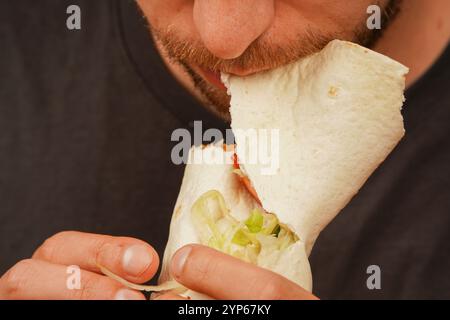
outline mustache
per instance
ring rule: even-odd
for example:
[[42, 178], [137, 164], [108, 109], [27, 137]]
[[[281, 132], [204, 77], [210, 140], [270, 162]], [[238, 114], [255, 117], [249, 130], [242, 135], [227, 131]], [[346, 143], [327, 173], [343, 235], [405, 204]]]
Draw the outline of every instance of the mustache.
[[339, 34], [325, 34], [308, 30], [301, 36], [300, 40], [295, 41], [283, 46], [269, 44], [261, 37], [252, 42], [242, 55], [233, 59], [221, 59], [212, 54], [200, 41], [190, 41], [185, 39], [181, 39], [178, 35], [169, 30], [157, 30], [151, 27], [151, 31], [156, 39], [161, 43], [169, 58], [175, 62], [185, 65], [189, 65], [194, 64], [214, 72], [229, 72], [233, 70], [256, 70], [260, 71], [274, 68], [291, 63], [321, 50], [333, 39], [339, 38]]
[[335, 39], [345, 40], [355, 42], [363, 46], [370, 48], [375, 45], [401, 10], [403, 0], [388, 0], [382, 11], [381, 29], [370, 30], [366, 27], [364, 18], [354, 32], [351, 38], [346, 37], [338, 32], [325, 33], [321, 30], [308, 28], [295, 40], [283, 45], [270, 43], [264, 39], [263, 35], [250, 44], [242, 55], [234, 59], [221, 59], [217, 57], [208, 50], [200, 40], [183, 39], [174, 31], [169, 27], [166, 29], [156, 29], [150, 23], [148, 26], [155, 39], [161, 43], [168, 56], [173, 62], [185, 65], [196, 65], [215, 72], [232, 72], [232, 70], [251, 70], [261, 71], [276, 68], [293, 62], [322, 50], [329, 42]]

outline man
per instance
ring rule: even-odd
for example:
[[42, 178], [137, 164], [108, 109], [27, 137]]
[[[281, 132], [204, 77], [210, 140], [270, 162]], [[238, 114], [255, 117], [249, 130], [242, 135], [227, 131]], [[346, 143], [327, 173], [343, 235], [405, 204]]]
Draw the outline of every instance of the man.
[[[191, 130], [193, 120], [201, 120], [204, 128], [226, 128], [229, 99], [218, 78], [219, 71], [244, 75], [280, 66], [319, 50], [330, 40], [337, 38], [358, 42], [393, 58], [410, 67], [404, 112], [407, 135], [391, 156], [370, 179], [361, 191], [319, 238], [311, 258], [315, 287], [313, 295], [280, 276], [201, 246], [189, 246], [181, 249], [172, 260], [172, 273], [183, 285], [219, 299], [402, 298], [450, 298], [450, 198], [450, 145], [448, 140], [450, 115], [450, 54], [447, 48], [450, 31], [450, 0], [368, 0], [352, 1], [314, 0], [170, 0], [108, 1], [24, 1], [3, 1], [0, 5], [1, 76], [0, 95], [0, 262], [0, 299], [143, 299], [145, 295], [128, 289], [100, 274], [96, 264], [101, 264], [130, 281], [141, 284], [155, 277], [166, 239], [171, 212], [184, 170], [170, 161], [171, 133], [182, 126]], [[368, 6], [377, 4], [383, 14], [382, 30], [367, 30]], [[81, 29], [73, 30], [66, 25], [67, 7], [74, 4], [80, 8]], [[67, 287], [68, 265], [81, 268], [80, 289], [71, 290]], [[179, 299], [176, 295], [169, 293], [159, 299]]]

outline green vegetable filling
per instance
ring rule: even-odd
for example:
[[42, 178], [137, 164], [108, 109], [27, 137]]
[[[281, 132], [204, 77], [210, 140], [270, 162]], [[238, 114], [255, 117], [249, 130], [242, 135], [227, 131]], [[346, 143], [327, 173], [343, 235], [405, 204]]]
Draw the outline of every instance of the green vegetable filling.
[[256, 208], [252, 213], [250, 217], [246, 220], [245, 224], [250, 232], [253, 233], [257, 233], [261, 231], [263, 226], [264, 220], [263, 214], [258, 210]]
[[280, 223], [277, 217], [273, 214], [263, 212], [258, 208], [254, 208], [245, 221], [238, 221], [230, 214], [223, 197], [220, 192], [213, 190], [202, 195], [194, 204], [192, 208], [192, 213], [194, 224], [200, 236], [202, 244], [209, 246], [223, 252], [253, 263], [257, 263], [259, 257], [267, 254], [276, 250], [284, 250], [299, 239], [284, 225]]

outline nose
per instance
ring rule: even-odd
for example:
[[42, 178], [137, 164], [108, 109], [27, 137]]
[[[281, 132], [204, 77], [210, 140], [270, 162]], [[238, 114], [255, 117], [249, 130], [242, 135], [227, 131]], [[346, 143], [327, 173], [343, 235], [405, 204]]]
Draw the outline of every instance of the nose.
[[269, 28], [274, 18], [275, 11], [274, 4], [274, 0], [195, 0], [193, 15], [195, 25], [200, 36], [201, 40], [208, 50], [217, 57], [223, 59], [231, 59], [239, 57], [250, 45], [255, 40]]

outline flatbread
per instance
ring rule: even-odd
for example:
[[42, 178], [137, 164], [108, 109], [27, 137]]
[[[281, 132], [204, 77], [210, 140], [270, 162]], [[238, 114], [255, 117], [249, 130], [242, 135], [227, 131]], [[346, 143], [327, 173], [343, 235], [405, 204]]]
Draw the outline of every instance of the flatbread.
[[[251, 181], [265, 209], [278, 215], [281, 221], [288, 224], [306, 244], [308, 255], [318, 235], [358, 191], [371, 174], [385, 159], [404, 135], [403, 119], [400, 111], [404, 100], [405, 79], [408, 69], [399, 63], [383, 55], [349, 42], [333, 40], [320, 52], [290, 65], [267, 72], [246, 77], [223, 76], [223, 80], [231, 95], [231, 107], [232, 129], [236, 133], [237, 129], [279, 130], [279, 168], [274, 175], [263, 175], [264, 165], [260, 163], [252, 164], [241, 164]], [[256, 145], [248, 143], [244, 135], [236, 135], [237, 153], [239, 157], [249, 153]]]
[[[245, 129], [264, 130], [279, 130], [279, 165], [273, 174], [264, 174], [266, 164], [256, 163], [241, 163], [241, 167], [251, 180], [265, 210], [275, 214], [296, 233], [300, 240], [289, 248], [276, 264], [263, 266], [290, 279], [308, 290], [312, 291], [312, 280], [310, 266], [307, 258], [318, 235], [358, 191], [371, 174], [389, 154], [405, 133], [401, 113], [404, 95], [406, 67], [385, 56], [349, 42], [336, 40], [331, 42], [320, 52], [297, 62], [274, 70], [246, 77], [222, 76], [231, 96], [232, 127], [236, 137], [238, 158], [243, 159], [258, 145], [248, 144], [245, 137], [235, 133]], [[189, 243], [201, 243], [191, 218], [191, 206], [205, 191], [216, 190], [221, 192], [232, 214], [241, 220], [257, 205], [232, 172], [232, 164], [188, 164], [172, 218], [169, 240], [164, 255], [161, 282], [170, 280], [168, 269], [171, 258], [176, 250]], [[194, 298], [208, 298], [189, 290], [186, 294]], [[201, 151], [213, 149], [219, 152], [221, 145], [211, 145]]]
[[[188, 164], [186, 167], [181, 188], [175, 207], [171, 222], [169, 238], [164, 254], [162, 272], [160, 278], [161, 283], [172, 280], [169, 271], [170, 259], [178, 249], [188, 244], [201, 244], [201, 238], [195, 227], [192, 215], [191, 209], [195, 201], [205, 193], [211, 190], [217, 190], [223, 195], [225, 203], [233, 217], [240, 221], [247, 219], [253, 209], [261, 207], [257, 201], [252, 197], [239, 180], [238, 176], [234, 172], [233, 164], [195, 164], [193, 160], [195, 154], [214, 154], [223, 159], [229, 159], [233, 157], [233, 152], [224, 152], [223, 147], [223, 142], [217, 144], [200, 147], [193, 147], [190, 151]], [[303, 242], [299, 241], [282, 253], [275, 263], [261, 266], [280, 274], [309, 290], [312, 286], [312, 277]], [[207, 299], [208, 297], [193, 291], [189, 291], [183, 294], [194, 299]]]

